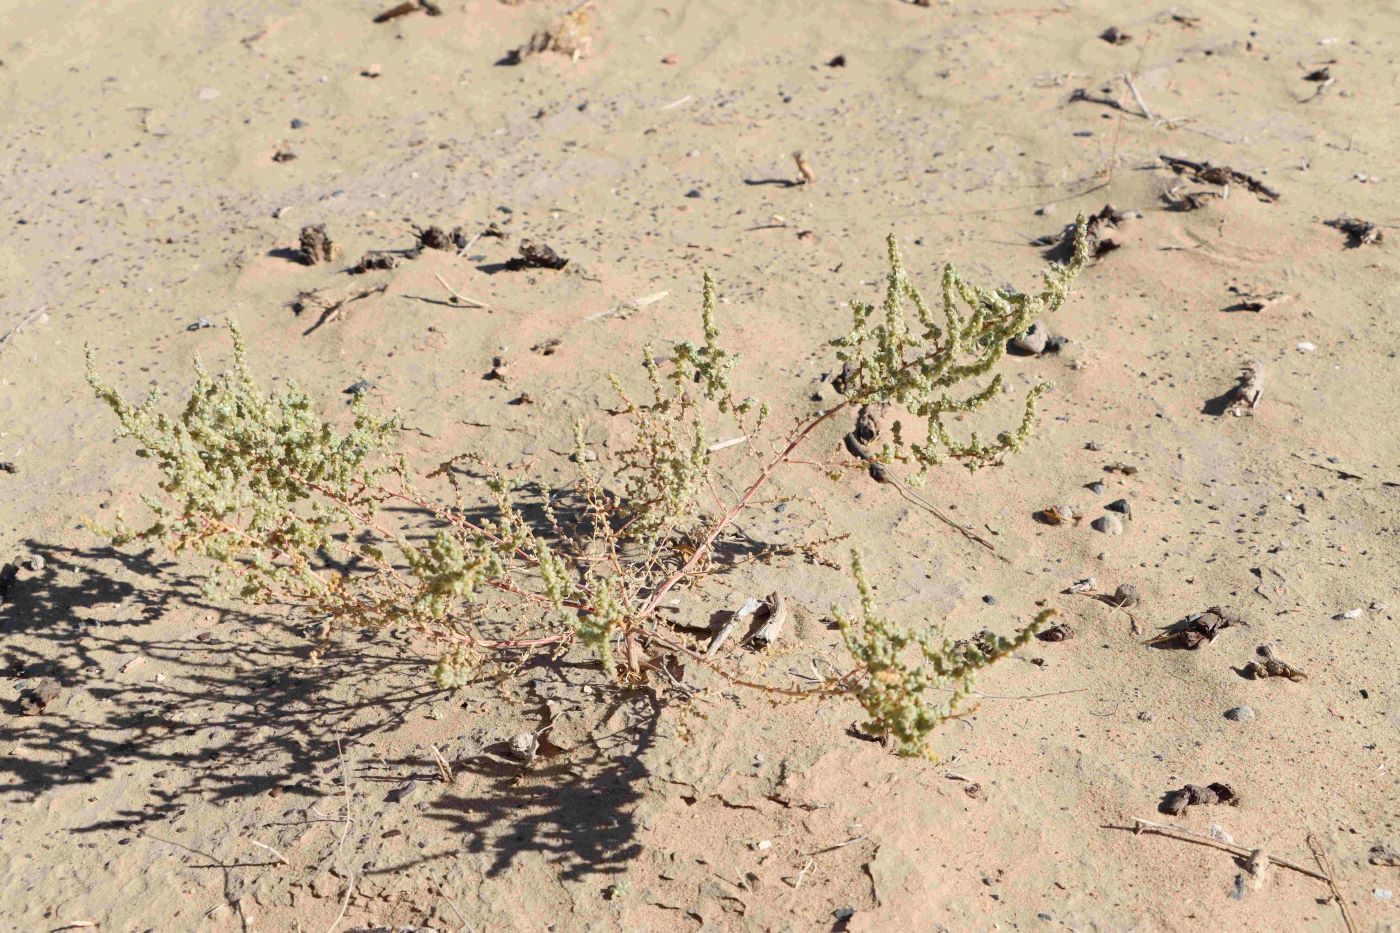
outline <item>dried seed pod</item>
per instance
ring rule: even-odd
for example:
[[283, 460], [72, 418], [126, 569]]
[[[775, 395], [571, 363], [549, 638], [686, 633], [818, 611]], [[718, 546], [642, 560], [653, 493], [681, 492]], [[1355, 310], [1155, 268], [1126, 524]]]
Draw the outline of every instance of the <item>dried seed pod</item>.
[[1245, 665], [1243, 671], [1246, 675], [1255, 679], [1263, 679], [1273, 677], [1282, 677], [1294, 682], [1301, 682], [1307, 679], [1307, 675], [1288, 664], [1280, 660], [1274, 655], [1271, 647], [1267, 645], [1260, 645], [1256, 652], [1262, 657], [1262, 661], [1252, 661]]
[[1074, 629], [1067, 623], [1059, 623], [1036, 635], [1040, 640], [1048, 642], [1058, 642], [1068, 640], [1074, 637]]
[[1240, 796], [1228, 785], [1221, 783], [1212, 783], [1205, 786], [1189, 784], [1180, 789], [1170, 792], [1164, 797], [1161, 807], [1162, 811], [1171, 815], [1180, 815], [1188, 806], [1224, 804], [1239, 806]]

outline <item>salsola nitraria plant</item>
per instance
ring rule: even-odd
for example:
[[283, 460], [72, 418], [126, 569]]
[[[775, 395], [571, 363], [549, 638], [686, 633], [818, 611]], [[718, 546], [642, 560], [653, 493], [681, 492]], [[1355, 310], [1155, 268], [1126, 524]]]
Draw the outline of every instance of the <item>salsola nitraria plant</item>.
[[[929, 733], [966, 698], [975, 672], [1024, 644], [1033, 629], [987, 643], [983, 652], [950, 645], [935, 626], [910, 632], [876, 614], [858, 557], [853, 564], [862, 607], [858, 617], [839, 616], [848, 661], [821, 683], [786, 684], [743, 680], [730, 665], [709, 659], [692, 634], [659, 611], [666, 596], [726, 569], [715, 547], [760, 491], [828, 421], [859, 406], [887, 402], [926, 422], [924, 441], [906, 445], [899, 430], [880, 458], [917, 464], [920, 471], [951, 458], [975, 468], [1022, 445], [1032, 429], [1037, 388], [1031, 391], [1018, 425], [991, 440], [952, 438], [943, 417], [982, 407], [1001, 391], [1001, 376], [993, 373], [1009, 339], [1060, 306], [1085, 257], [1082, 218], [1072, 262], [1046, 271], [1043, 290], [1033, 295], [971, 287], [950, 267], [944, 272], [941, 314], [935, 315], [909, 280], [893, 240], [884, 306], [853, 303], [853, 330], [834, 342], [845, 365], [843, 399], [771, 440], [769, 406], [734, 392], [735, 356], [721, 346], [713, 281], [706, 275], [702, 298], [703, 343], [678, 343], [664, 362], [648, 347], [643, 356], [647, 393], [640, 397], [612, 376], [631, 439], [596, 463], [581, 426], [575, 429], [577, 476], [567, 487], [547, 488], [525, 476], [506, 476], [463, 455], [420, 474], [396, 451], [397, 419], [374, 416], [357, 396], [348, 427], [336, 428], [296, 386], [269, 393], [254, 380], [236, 327], [233, 368], [216, 376], [199, 367], [195, 387], [179, 414], [165, 413], [155, 392], [136, 406], [99, 378], [89, 356], [89, 381], [117, 416], [119, 427], [160, 470], [159, 495], [144, 497], [155, 518], [144, 530], [117, 529], [118, 541], [158, 540], [212, 559], [211, 585], [251, 602], [299, 606], [324, 641], [340, 628], [393, 627], [418, 634], [439, 648], [433, 675], [442, 688], [463, 687], [487, 670], [512, 669], [531, 652], [588, 651], [621, 682], [674, 677], [669, 661], [687, 658], [738, 684], [794, 697], [849, 696], [864, 705], [872, 727], [909, 754], [924, 750]], [[839, 534], [814, 543], [766, 549], [764, 557], [815, 553]], [[716, 455], [733, 449], [741, 462], [718, 467]], [[468, 461], [489, 478], [464, 481]], [[721, 429], [741, 443], [710, 443]], [[747, 462], [750, 476], [728, 485]], [[839, 473], [842, 462], [828, 459], [827, 472]]]

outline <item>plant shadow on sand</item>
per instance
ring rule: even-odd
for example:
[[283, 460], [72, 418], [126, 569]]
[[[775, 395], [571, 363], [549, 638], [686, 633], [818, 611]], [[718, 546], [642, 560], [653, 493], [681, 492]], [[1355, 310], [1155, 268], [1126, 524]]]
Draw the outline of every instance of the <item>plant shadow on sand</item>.
[[[7, 637], [0, 659], [13, 696], [44, 676], [59, 680], [63, 693], [40, 715], [21, 715], [17, 702], [7, 701], [0, 722], [0, 746], [24, 752], [0, 757], [0, 801], [26, 804], [59, 787], [88, 785], [152, 763], [178, 780], [151, 783], [145, 804], [120, 806], [73, 830], [80, 833], [138, 832], [175, 817], [198, 800], [220, 804], [268, 794], [313, 802], [336, 790], [344, 751], [396, 730], [410, 715], [450, 696], [429, 680], [430, 662], [413, 652], [401, 635], [384, 631], [339, 637], [313, 665], [313, 644], [292, 623], [225, 610], [205, 600], [196, 584], [150, 556], [104, 547], [83, 549], [28, 542], [28, 552], [44, 559], [43, 571], [23, 575], [0, 610], [0, 629]], [[430, 815], [458, 835], [459, 851], [488, 854], [494, 876], [526, 852], [540, 852], [570, 878], [616, 871], [639, 850], [631, 811], [650, 775], [639, 759], [652, 744], [660, 703], [645, 693], [620, 700], [644, 710], [625, 731], [556, 757], [542, 753], [529, 769], [483, 750], [457, 758], [455, 770], [480, 778], [469, 796], [437, 783]], [[379, 759], [391, 773], [354, 777], [356, 793], [382, 797], [380, 785], [435, 778], [431, 761]], [[216, 617], [173, 636], [161, 619], [170, 614]], [[101, 623], [85, 616], [115, 607], [119, 620]], [[536, 659], [533, 666], [557, 668], [562, 662]], [[406, 865], [375, 871], [392, 875]]]

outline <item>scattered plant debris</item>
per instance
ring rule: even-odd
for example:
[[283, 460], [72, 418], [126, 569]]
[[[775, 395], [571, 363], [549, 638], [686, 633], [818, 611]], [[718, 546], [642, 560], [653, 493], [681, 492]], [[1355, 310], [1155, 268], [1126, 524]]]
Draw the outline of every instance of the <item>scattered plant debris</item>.
[[800, 184], [809, 185], [815, 183], [815, 176], [801, 151], [794, 151], [792, 154], [795, 164], [801, 178]]
[[1159, 158], [1169, 167], [1178, 174], [1187, 174], [1198, 182], [1226, 186], [1233, 184], [1243, 185], [1262, 200], [1269, 202], [1277, 202], [1281, 196], [1279, 192], [1252, 176], [1229, 167], [1215, 166], [1208, 162], [1199, 162], [1174, 156], [1160, 155]]
[[324, 325], [338, 319], [347, 306], [368, 297], [384, 293], [389, 285], [385, 282], [377, 286], [352, 293], [334, 301], [328, 301], [321, 290], [308, 291], [300, 293], [297, 299], [291, 303], [294, 313], [299, 314], [310, 308], [319, 308], [321, 313], [316, 322], [303, 332], [303, 336], [309, 335]]
[[1178, 211], [1187, 212], [1203, 209], [1209, 205], [1212, 201], [1223, 200], [1227, 197], [1228, 188], [1222, 191], [1216, 191], [1208, 189], [1186, 190], [1186, 185], [1176, 185], [1162, 195], [1162, 199]]
[[1257, 648], [1257, 654], [1261, 656], [1261, 661], [1250, 661], [1243, 669], [1244, 674], [1254, 679], [1264, 679], [1274, 677], [1282, 677], [1294, 682], [1301, 682], [1307, 679], [1307, 675], [1288, 664], [1278, 659], [1269, 645], [1262, 645]]
[[398, 257], [391, 253], [380, 251], [370, 251], [365, 253], [356, 265], [347, 270], [351, 274], [358, 275], [373, 271], [380, 271], [391, 270], [397, 267], [400, 261]]
[[27, 689], [21, 692], [19, 699], [20, 712], [24, 715], [41, 715], [50, 704], [58, 698], [61, 693], [61, 686], [57, 680], [45, 677], [40, 679]]
[[1256, 294], [1240, 287], [1232, 285], [1227, 290], [1240, 297], [1238, 301], [1222, 310], [1229, 311], [1250, 311], [1258, 313], [1276, 305], [1288, 301], [1292, 296], [1280, 291], [1274, 291], [1264, 294]]
[[1350, 217], [1340, 217], [1323, 223], [1347, 234], [1349, 238], [1348, 245], [1352, 248], [1358, 248], [1365, 245], [1380, 244], [1383, 240], [1383, 232], [1379, 226], [1373, 223]]
[[1250, 361], [1243, 366], [1238, 377], [1238, 383], [1233, 391], [1233, 395], [1225, 410], [1232, 415], [1238, 417], [1250, 414], [1257, 405], [1262, 394], [1263, 376], [1262, 365], [1256, 361]]
[[1180, 789], [1169, 792], [1165, 795], [1160, 808], [1161, 812], [1172, 815], [1180, 815], [1188, 806], [1226, 804], [1233, 806], [1239, 806], [1239, 797], [1230, 786], [1222, 783], [1212, 783], [1205, 786], [1189, 784]]
[[[1122, 244], [1119, 238], [1119, 226], [1123, 221], [1138, 218], [1141, 214], [1135, 211], [1120, 211], [1110, 204], [1106, 204], [1099, 213], [1090, 217], [1087, 232], [1090, 256], [1098, 258], [1109, 252], [1120, 248]], [[1072, 243], [1072, 231], [1066, 240], [1066, 244]]]
[[1037, 638], [1046, 642], [1058, 642], [1068, 640], [1073, 638], [1075, 634], [1073, 629], [1068, 623], [1062, 622], [1053, 625], [1041, 632], [1037, 634]]
[[1170, 629], [1145, 643], [1151, 645], [1174, 643], [1179, 647], [1194, 650], [1213, 641], [1220, 632], [1229, 627], [1247, 625], [1238, 611], [1228, 607], [1214, 606], [1204, 612], [1189, 616], [1178, 626]]
[[1049, 525], [1077, 524], [1081, 521], [1083, 516], [1076, 511], [1072, 506], [1065, 504], [1061, 504], [1048, 507], [1035, 514], [1036, 519]]
[[569, 260], [558, 255], [550, 246], [530, 240], [521, 240], [519, 247], [519, 256], [511, 259], [506, 263], [506, 267], [514, 272], [528, 268], [542, 268], [556, 270], [562, 269], [568, 264]]
[[442, 14], [441, 6], [432, 0], [407, 0], [393, 7], [382, 12], [374, 17], [373, 22], [377, 24], [384, 23], [421, 10], [432, 16], [438, 16]]
[[306, 265], [313, 265], [333, 261], [342, 251], [329, 237], [324, 224], [303, 226], [299, 239], [299, 260]]
[[534, 33], [526, 44], [509, 52], [501, 64], [518, 65], [527, 57], [548, 51], [566, 55], [576, 60], [586, 54], [592, 43], [596, 17], [596, 0], [585, 0], [559, 17], [546, 29]]
[[419, 248], [426, 248], [440, 250], [451, 250], [456, 246], [452, 236], [436, 225], [425, 228], [414, 228], [417, 237]]
[[761, 609], [756, 613], [756, 617], [763, 620], [761, 625], [746, 642], [752, 647], [760, 649], [767, 648], [776, 641], [787, 618], [787, 611], [785, 599], [779, 592], [773, 592], [762, 605]]

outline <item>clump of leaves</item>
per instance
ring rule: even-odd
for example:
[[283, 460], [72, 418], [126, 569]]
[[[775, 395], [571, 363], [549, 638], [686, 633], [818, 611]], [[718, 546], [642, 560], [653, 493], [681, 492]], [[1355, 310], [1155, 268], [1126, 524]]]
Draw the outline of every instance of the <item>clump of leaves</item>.
[[[249, 602], [300, 606], [326, 639], [339, 628], [392, 627], [417, 633], [440, 647], [433, 675], [443, 689], [468, 685], [492, 664], [511, 668], [532, 652], [588, 651], [622, 683], [673, 675], [667, 660], [690, 659], [736, 683], [792, 697], [852, 697], [867, 709], [872, 729], [891, 738], [903, 753], [921, 753], [935, 727], [958, 711], [976, 672], [1027, 643], [1036, 624], [981, 651], [951, 645], [935, 627], [913, 633], [877, 615], [858, 557], [852, 561], [862, 609], [857, 617], [838, 616], [849, 659], [844, 672], [796, 686], [741, 680], [732, 669], [709, 659], [691, 634], [661, 618], [661, 602], [677, 588], [698, 586], [727, 565], [715, 546], [773, 477], [836, 416], [875, 402], [896, 405], [925, 422], [924, 441], [906, 444], [899, 426], [880, 458], [927, 469], [953, 458], [975, 469], [1023, 446], [1033, 429], [1038, 386], [1027, 395], [1018, 423], [990, 440], [953, 438], [944, 418], [981, 408], [1002, 392], [1002, 376], [992, 373], [1009, 340], [1061, 305], [1086, 256], [1082, 217], [1071, 263], [1051, 266], [1037, 295], [969, 286], [950, 265], [944, 270], [941, 315], [935, 315], [907, 276], [894, 239], [883, 306], [852, 302], [853, 329], [833, 342], [845, 367], [842, 399], [767, 443], [770, 407], [733, 390], [736, 356], [721, 346], [713, 280], [705, 276], [702, 301], [703, 344], [678, 343], [664, 364], [649, 347], [642, 360], [648, 391], [640, 397], [611, 375], [632, 439], [607, 460], [593, 464], [581, 425], [576, 430], [577, 479], [558, 490], [486, 468], [468, 495], [463, 476], [488, 466], [461, 455], [420, 476], [396, 450], [397, 419], [374, 416], [357, 395], [348, 428], [338, 429], [295, 386], [268, 392], [254, 380], [236, 327], [233, 369], [216, 376], [199, 367], [195, 386], [179, 414], [163, 412], [156, 392], [135, 406], [98, 376], [89, 353], [88, 381], [118, 417], [119, 431], [160, 467], [159, 495], [145, 498], [155, 517], [143, 530], [118, 529], [118, 541], [161, 541], [212, 559], [211, 585]], [[753, 473], [733, 487], [714, 461], [719, 449], [735, 449]], [[709, 443], [720, 428], [743, 439], [738, 445]], [[838, 535], [785, 551], [812, 554]]]

